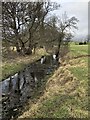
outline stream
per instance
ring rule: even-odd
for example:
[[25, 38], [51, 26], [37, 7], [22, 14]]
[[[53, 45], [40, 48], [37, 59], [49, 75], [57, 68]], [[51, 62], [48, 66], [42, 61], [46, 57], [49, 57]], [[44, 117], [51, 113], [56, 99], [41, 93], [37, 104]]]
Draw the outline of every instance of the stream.
[[51, 75], [54, 71], [55, 70], [57, 69], [59, 65], [56, 60], [53, 59], [51, 54], [51, 56], [46, 56], [46, 58], [45, 63], [41, 64], [40, 60], [38, 60], [28, 65], [22, 70], [16, 73], [15, 75], [11, 76], [3, 81], [1, 82], [0, 83], [0, 93], [2, 93], [2, 99], [0, 99], [0, 103], [2, 103], [2, 120], [10, 120], [10, 119], [15, 117], [18, 113], [19, 108], [22, 107], [23, 107], [24, 103], [26, 103], [28, 99], [32, 99], [31, 98], [34, 94], [34, 90], [41, 86], [43, 81], [44, 80], [46, 76]]

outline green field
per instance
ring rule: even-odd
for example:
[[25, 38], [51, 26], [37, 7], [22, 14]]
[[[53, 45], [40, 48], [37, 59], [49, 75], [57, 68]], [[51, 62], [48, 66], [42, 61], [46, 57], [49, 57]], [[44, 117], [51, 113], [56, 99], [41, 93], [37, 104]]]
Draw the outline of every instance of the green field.
[[86, 45], [81, 46], [79, 45], [70, 45], [70, 52], [69, 54], [70, 58], [68, 62], [67, 58], [64, 62], [64, 64], [62, 61], [62, 66], [56, 71], [55, 72], [53, 76], [49, 79], [46, 85], [46, 89], [44, 92], [43, 96], [40, 97], [40, 98], [35, 104], [33, 103], [27, 106], [30, 108], [20, 116], [18, 117], [21, 118], [60, 118], [67, 118], [71, 117], [78, 118], [87, 118], [88, 116], [88, 57], [80, 57], [76, 59], [72, 58], [76, 56], [87, 55], [88, 53], [88, 46]]
[[70, 52], [72, 56], [87, 55], [88, 53], [88, 45], [79, 45], [71, 44], [70, 47]]

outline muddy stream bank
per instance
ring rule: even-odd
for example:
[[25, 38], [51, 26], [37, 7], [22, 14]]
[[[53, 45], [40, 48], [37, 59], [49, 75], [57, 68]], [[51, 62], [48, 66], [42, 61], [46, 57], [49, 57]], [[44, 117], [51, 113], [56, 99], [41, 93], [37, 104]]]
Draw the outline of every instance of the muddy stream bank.
[[19, 109], [24, 106], [25, 103], [30, 99], [32, 99], [33, 94], [34, 96], [35, 90], [36, 92], [41, 85], [42, 87], [43, 81], [45, 84], [46, 77], [50, 75], [57, 69], [60, 64], [55, 60], [52, 58], [52, 54], [51, 56], [46, 56], [45, 62], [42, 64], [41, 65], [41, 61], [40, 59], [28, 65], [22, 70], [16, 73], [15, 75], [11, 76], [5, 80], [1, 82], [0, 83], [0, 91], [2, 94], [2, 99], [1, 97], [0, 101], [2, 104], [2, 120], [10, 120], [10, 119], [15, 117], [16, 116], [17, 116]]

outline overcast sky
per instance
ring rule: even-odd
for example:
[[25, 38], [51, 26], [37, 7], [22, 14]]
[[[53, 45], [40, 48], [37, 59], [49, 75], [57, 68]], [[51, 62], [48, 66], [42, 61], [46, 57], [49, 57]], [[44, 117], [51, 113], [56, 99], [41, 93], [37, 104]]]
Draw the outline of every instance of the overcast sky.
[[82, 38], [86, 37], [87, 34], [88, 36], [88, 0], [74, 0], [76, 1], [72, 0], [50, 0], [53, 2], [57, 2], [61, 4], [61, 6], [59, 10], [54, 11], [54, 15], [55, 14], [59, 16], [61, 16], [64, 12], [65, 10], [67, 13], [68, 17], [70, 17], [75, 16], [79, 21], [78, 26], [78, 30], [76, 31], [75, 29], [75, 38], [73, 39], [78, 38]]

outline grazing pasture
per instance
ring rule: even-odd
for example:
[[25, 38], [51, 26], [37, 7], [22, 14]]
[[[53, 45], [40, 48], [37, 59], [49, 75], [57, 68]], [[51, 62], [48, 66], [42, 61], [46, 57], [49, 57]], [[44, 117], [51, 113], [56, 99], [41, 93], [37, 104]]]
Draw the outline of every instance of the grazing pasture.
[[70, 55], [74, 57], [75, 56], [76, 57], [77, 56], [84, 55], [88, 55], [88, 45], [76, 45], [71, 43], [70, 46]]

